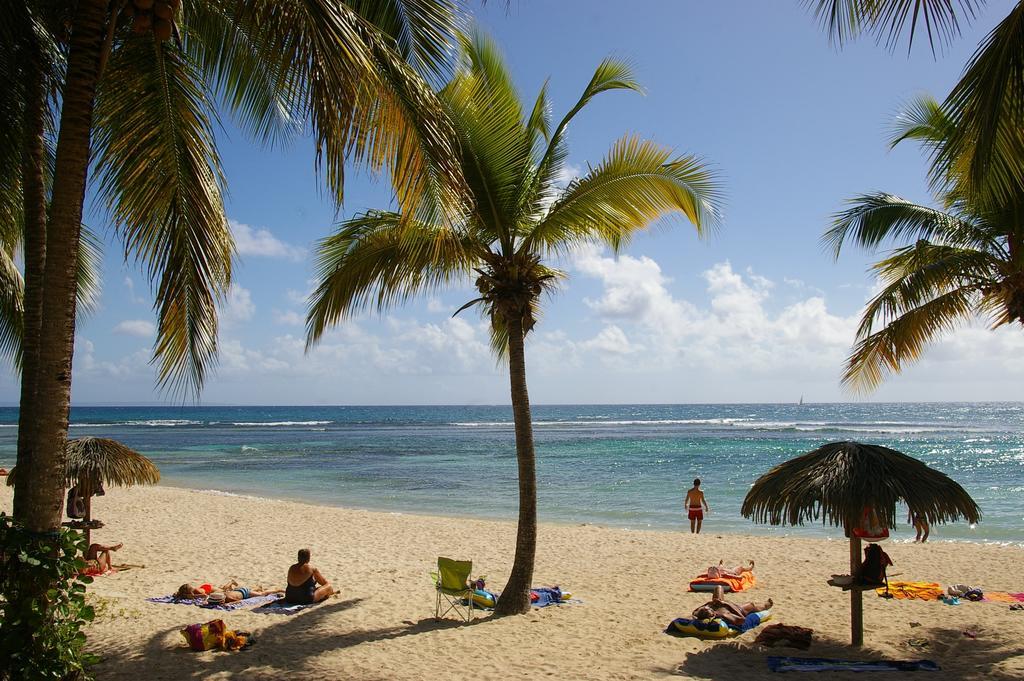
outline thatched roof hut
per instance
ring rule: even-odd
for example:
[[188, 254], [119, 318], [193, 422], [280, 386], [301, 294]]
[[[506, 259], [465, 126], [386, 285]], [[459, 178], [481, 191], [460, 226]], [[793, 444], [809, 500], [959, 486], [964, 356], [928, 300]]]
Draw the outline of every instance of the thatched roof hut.
[[[65, 483], [69, 486], [80, 484], [88, 484], [94, 489], [101, 485], [126, 487], [139, 484], [157, 484], [160, 479], [159, 469], [148, 458], [117, 441], [105, 438], [85, 437], [67, 440], [65, 468]], [[17, 485], [17, 466], [8, 475], [7, 485], [12, 486]]]
[[[160, 479], [159, 469], [148, 458], [117, 441], [105, 438], [83, 437], [67, 441], [65, 466], [65, 482], [69, 487], [76, 486], [85, 503], [85, 521], [91, 521], [91, 498], [94, 492], [105, 486], [120, 486], [125, 487], [141, 484], [157, 484]], [[7, 485], [12, 486], [17, 485], [17, 466], [8, 475]], [[91, 532], [87, 527], [86, 532], [87, 540], [91, 539]]]
[[[858, 577], [861, 560], [861, 539], [852, 532], [861, 525], [867, 508], [883, 527], [894, 528], [896, 524], [896, 504], [903, 501], [912, 513], [923, 516], [931, 523], [951, 522], [962, 518], [971, 523], [979, 523], [982, 514], [978, 506], [962, 487], [948, 476], [905, 454], [882, 446], [847, 441], [827, 444], [811, 452], [775, 466], [755, 482], [746, 496], [741, 509], [742, 515], [757, 522], [775, 525], [799, 525], [816, 522], [843, 528], [850, 541], [851, 576]], [[853, 645], [861, 645], [863, 636], [861, 590], [855, 583], [851, 589], [851, 619]]]
[[906, 503], [914, 514], [920, 514], [932, 524], [950, 522], [963, 518], [972, 524], [981, 521], [981, 511], [975, 502], [959, 484], [944, 474], [909, 456], [883, 446], [846, 441], [827, 444], [811, 452], [777, 465], [757, 480], [743, 501], [742, 515], [756, 522], [774, 525], [799, 525], [817, 521], [846, 529], [858, 526], [865, 507], [874, 509], [881, 524], [891, 528], [896, 526], [896, 504], [901, 501]]

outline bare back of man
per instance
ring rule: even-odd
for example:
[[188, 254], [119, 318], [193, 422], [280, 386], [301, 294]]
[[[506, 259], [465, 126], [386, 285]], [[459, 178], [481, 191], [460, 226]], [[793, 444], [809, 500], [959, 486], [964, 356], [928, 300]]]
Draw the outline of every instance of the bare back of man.
[[690, 525], [691, 533], [700, 533], [704, 511], [711, 512], [704, 494], [700, 488], [701, 482], [699, 478], [694, 480], [694, 486], [688, 491], [684, 502], [687, 509]]

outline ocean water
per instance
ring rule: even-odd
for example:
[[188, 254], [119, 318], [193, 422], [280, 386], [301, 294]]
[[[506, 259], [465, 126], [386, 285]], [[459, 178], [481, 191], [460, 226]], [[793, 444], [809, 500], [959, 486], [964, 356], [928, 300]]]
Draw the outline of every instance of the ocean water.
[[[887, 445], [920, 459], [958, 480], [983, 508], [984, 520], [974, 528], [962, 523], [933, 528], [933, 538], [1024, 544], [1024, 404], [1014, 403], [928, 404], [792, 404], [533, 406], [538, 467], [539, 513], [542, 521], [586, 523], [628, 528], [678, 530], [686, 527], [682, 498], [694, 477], [701, 477], [712, 511], [705, 519], [705, 532], [842, 536], [840, 531], [818, 525], [795, 528], [772, 528], [753, 524], [739, 516], [741, 501], [755, 479], [774, 465], [829, 442], [849, 439]], [[442, 407], [75, 407], [70, 435], [114, 437], [152, 458], [161, 469], [163, 484], [231, 493], [400, 512], [514, 519], [517, 506], [516, 466], [510, 408], [506, 406], [450, 406]], [[9, 467], [15, 462], [17, 409], [0, 409], [0, 465]], [[913, 529], [901, 525], [897, 537], [912, 538]]]

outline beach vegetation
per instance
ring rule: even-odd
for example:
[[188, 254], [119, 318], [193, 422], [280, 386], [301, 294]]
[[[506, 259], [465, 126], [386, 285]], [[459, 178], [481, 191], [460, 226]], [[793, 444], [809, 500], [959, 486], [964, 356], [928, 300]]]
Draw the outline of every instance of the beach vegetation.
[[86, 638], [82, 630], [94, 617], [94, 607], [86, 602], [86, 589], [92, 578], [81, 574], [87, 566], [82, 556], [87, 548], [84, 534], [65, 528], [43, 534], [29, 531], [11, 516], [0, 512], [0, 657], [5, 662], [0, 668], [0, 679], [13, 681], [48, 679], [88, 678], [87, 669], [98, 658], [83, 651]]
[[307, 348], [314, 346], [328, 329], [365, 310], [382, 311], [416, 296], [463, 282], [473, 282], [478, 295], [459, 310], [477, 306], [489, 322], [492, 350], [508, 365], [518, 471], [519, 503], [516, 548], [512, 569], [495, 611], [499, 615], [527, 612], [536, 550], [537, 515], [535, 453], [526, 373], [525, 340], [538, 321], [544, 296], [552, 294], [566, 275], [555, 263], [571, 257], [575, 248], [598, 243], [619, 251], [640, 231], [666, 215], [683, 216], [704, 237], [717, 222], [721, 197], [719, 181], [704, 160], [628, 134], [614, 143], [604, 159], [576, 178], [566, 179], [569, 124], [597, 95], [615, 90], [641, 91], [629, 64], [611, 58], [600, 63], [575, 104], [562, 118], [553, 123], [547, 85], [525, 106], [496, 44], [479, 32], [463, 40], [462, 61], [454, 77], [439, 91], [439, 98], [455, 128], [460, 145], [461, 170], [470, 191], [455, 206], [424, 199], [415, 209], [369, 210], [342, 222], [336, 232], [318, 243], [316, 262], [318, 285], [312, 294], [307, 317]]
[[[1024, 234], [1019, 226], [1024, 194], [1002, 201], [992, 193], [975, 193], [968, 166], [954, 166], [933, 177], [938, 207], [923, 206], [886, 192], [867, 193], [850, 199], [850, 206], [835, 215], [832, 227], [824, 234], [824, 242], [837, 258], [848, 242], [872, 251], [898, 243], [871, 267], [880, 289], [863, 310], [854, 347], [843, 372], [843, 383], [854, 390], [868, 391], [877, 387], [888, 373], [899, 372], [905, 365], [919, 358], [925, 348], [949, 331], [979, 318], [987, 320], [991, 328], [1024, 323]], [[899, 118], [891, 140], [893, 145], [909, 139], [921, 142], [935, 156], [956, 136], [956, 124], [941, 103], [924, 96], [910, 105]]]
[[317, 166], [334, 201], [343, 201], [346, 162], [389, 173], [400, 205], [411, 211], [424, 195], [441, 205], [463, 191], [452, 134], [428, 81], [443, 81], [450, 72], [450, 43], [460, 20], [455, 0], [345, 0], [160, 0], [156, 2], [93, 0], [64, 3], [35, 0], [0, 4], [0, 175], [0, 232], [7, 255], [20, 240], [24, 262], [20, 293], [9, 261], [0, 261], [3, 302], [20, 313], [5, 327], [4, 350], [16, 350], [9, 334], [19, 334], [21, 385], [15, 515], [31, 533], [55, 531], [61, 518], [76, 319], [84, 254], [82, 220], [86, 192], [105, 213], [126, 255], [144, 270], [153, 290], [157, 329], [152, 358], [160, 387], [175, 397], [197, 396], [217, 359], [218, 306], [230, 291], [234, 246], [223, 205], [224, 179], [215, 142], [215, 126], [224, 111], [256, 142], [270, 147], [301, 133], [314, 140]]

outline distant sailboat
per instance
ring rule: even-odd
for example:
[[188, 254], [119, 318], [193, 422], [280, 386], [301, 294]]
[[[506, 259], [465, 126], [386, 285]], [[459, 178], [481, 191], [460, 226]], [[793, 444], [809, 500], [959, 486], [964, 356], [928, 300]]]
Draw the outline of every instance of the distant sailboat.
[[803, 395], [801, 395], [798, 404], [798, 406], [803, 406], [804, 402]]

